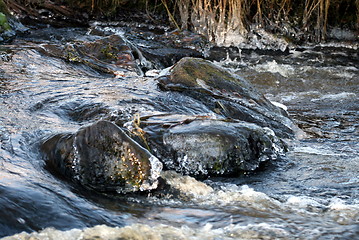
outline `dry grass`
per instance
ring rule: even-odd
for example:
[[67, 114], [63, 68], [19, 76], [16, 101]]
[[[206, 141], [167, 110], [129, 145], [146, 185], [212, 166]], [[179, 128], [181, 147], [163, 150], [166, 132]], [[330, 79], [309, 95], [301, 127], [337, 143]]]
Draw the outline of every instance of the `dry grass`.
[[95, 14], [112, 15], [116, 14], [118, 7], [128, 4], [132, 7], [140, 8], [148, 10], [150, 8], [167, 13], [170, 20], [178, 29], [190, 29], [202, 34], [210, 40], [220, 44], [226, 44], [227, 39], [233, 39], [235, 35], [246, 37], [246, 34], [252, 26], [266, 29], [275, 33], [283, 33], [286, 29], [290, 28], [308, 35], [317, 42], [325, 40], [327, 33], [328, 26], [345, 26], [359, 31], [359, 0], [135, 0], [26, 0], [3, 0], [6, 4], [10, 3], [14, 6], [20, 8], [29, 14], [35, 14], [35, 12], [31, 12], [31, 6], [56, 3], [65, 3], [75, 9], [81, 11], [88, 11]]
[[[339, 0], [173, 0], [178, 9], [182, 29], [190, 27], [194, 30], [204, 35], [209, 39], [218, 43], [224, 43], [227, 36], [235, 32], [244, 36], [250, 25], [255, 25], [258, 27], [281, 30], [283, 23], [289, 23], [307, 34], [311, 34], [315, 37], [315, 41], [321, 41], [326, 39], [329, 15], [335, 16], [339, 18], [341, 13], [337, 6], [345, 4], [352, 4], [356, 9], [356, 26], [359, 30], [359, 0], [347, 0], [343, 1]], [[335, 6], [331, 7], [334, 2]]]
[[328, 13], [328, 12], [330, 4], [330, 0], [306, 0], [305, 3], [303, 14], [302, 24], [303, 24], [302, 28], [307, 29], [309, 24], [310, 24], [310, 19], [312, 15], [316, 14], [316, 24], [315, 31], [316, 41], [326, 40], [325, 39], [327, 29]]
[[178, 0], [177, 6], [179, 6], [179, 10], [182, 28], [187, 28], [190, 24], [195, 31], [202, 34], [212, 41], [222, 44], [228, 39], [228, 36], [235, 32], [244, 35], [247, 31], [245, 27], [244, 20], [245, 13], [244, 8], [245, 0]]

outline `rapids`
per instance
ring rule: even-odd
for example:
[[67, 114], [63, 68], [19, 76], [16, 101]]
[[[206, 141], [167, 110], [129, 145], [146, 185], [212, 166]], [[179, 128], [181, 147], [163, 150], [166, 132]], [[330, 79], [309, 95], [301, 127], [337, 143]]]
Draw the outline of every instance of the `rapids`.
[[[82, 126], [100, 119], [115, 121], [121, 116], [133, 118], [137, 112], [142, 115], [159, 113], [168, 111], [201, 115], [208, 113], [208, 109], [191, 98], [183, 96], [180, 103], [169, 95], [160, 95], [155, 78], [150, 74], [113, 76], [99, 73], [86, 66], [43, 55], [37, 49], [43, 44], [86, 38], [88, 30], [79, 28], [69, 29], [44, 28], [18, 39], [11, 45], [0, 45], [0, 238], [9, 239], [32, 236], [41, 239], [56, 239], [60, 236], [70, 239], [101, 237], [106, 240], [112, 237], [139, 239], [354, 239], [359, 236], [359, 76], [359, 59], [357, 46], [322, 45], [293, 49], [288, 52], [244, 50], [233, 48], [219, 48], [203, 49], [203, 55], [215, 63], [228, 68], [250, 81], [271, 100], [286, 108], [290, 116], [303, 132], [299, 138], [289, 142], [290, 150], [285, 158], [265, 165], [258, 171], [239, 178], [211, 178], [200, 182], [192, 178], [174, 175], [169, 179], [181, 194], [177, 197], [145, 195], [104, 195], [82, 189], [47, 171], [39, 147], [39, 142], [52, 134], [75, 131]], [[150, 29], [125, 30], [114, 26], [111, 31], [126, 37], [136, 51], [140, 54], [141, 47], [151, 48], [151, 41], [145, 42], [143, 35], [150, 39], [153, 34], [163, 34]], [[168, 67], [162, 62], [152, 61], [139, 54], [138, 59], [144, 72], [155, 67]]]

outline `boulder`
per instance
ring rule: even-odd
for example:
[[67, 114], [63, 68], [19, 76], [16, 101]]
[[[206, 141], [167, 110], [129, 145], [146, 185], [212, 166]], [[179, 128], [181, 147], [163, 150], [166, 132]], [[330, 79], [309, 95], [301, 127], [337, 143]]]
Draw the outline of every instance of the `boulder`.
[[[279, 139], [275, 135], [271, 129], [254, 124], [241, 121], [233, 121], [195, 117], [185, 119], [185, 117], [178, 115], [179, 121], [175, 122], [174, 118], [169, 122], [169, 116], [162, 116], [168, 122], [161, 122], [161, 116], [151, 117], [141, 120], [141, 124], [140, 129], [143, 134], [139, 140], [143, 142], [162, 162], [166, 169], [173, 170], [183, 174], [197, 177], [218, 176], [238, 176], [246, 172], [256, 170], [262, 162], [270, 160], [275, 160], [283, 155], [286, 150], [285, 144]], [[140, 136], [138, 129], [135, 135]], [[131, 132], [136, 131], [131, 128]]]
[[149, 190], [157, 188], [157, 180], [162, 169], [162, 165], [159, 160], [134, 141], [122, 130], [113, 123], [106, 121], [99, 121], [92, 125], [81, 128], [75, 134], [59, 134], [52, 137], [47, 140], [42, 144], [41, 148], [45, 155], [48, 168], [82, 185], [87, 188], [103, 192], [106, 191], [115, 191], [124, 193]]
[[137, 66], [136, 60], [132, 53], [132, 49], [127, 44], [120, 36], [116, 35], [110, 35], [112, 36], [100, 37], [93, 36], [93, 39], [85, 40], [83, 41], [69, 42], [64, 45], [52, 44], [44, 44], [40, 50], [40, 51], [49, 56], [61, 58], [69, 62], [84, 64], [100, 72], [113, 74], [119, 77], [129, 75], [141, 75], [142, 73], [141, 69]]
[[176, 64], [172, 68], [167, 75], [159, 77], [158, 82], [160, 89], [167, 91], [176, 91], [191, 97], [201, 102], [214, 112], [223, 117], [254, 123], [262, 127], [267, 127], [271, 129], [280, 137], [290, 138], [294, 137], [294, 131], [295, 127], [284, 110], [274, 105], [252, 86], [250, 83], [236, 75], [208, 61], [202, 59], [186, 57], [182, 59]]
[[[208, 44], [205, 38], [201, 35], [197, 34], [187, 31], [180, 31], [176, 30], [168, 33], [159, 34], [149, 33], [146, 34], [150, 34], [144, 40], [142, 44], [138, 44], [139, 49], [145, 58], [152, 62], [156, 68], [161, 69], [166, 68], [171, 66], [177, 62], [181, 59], [188, 56], [195, 57], [203, 57], [204, 47]], [[136, 34], [144, 35], [144, 33], [142, 32]], [[137, 42], [141, 41], [141, 39], [136, 39]]]

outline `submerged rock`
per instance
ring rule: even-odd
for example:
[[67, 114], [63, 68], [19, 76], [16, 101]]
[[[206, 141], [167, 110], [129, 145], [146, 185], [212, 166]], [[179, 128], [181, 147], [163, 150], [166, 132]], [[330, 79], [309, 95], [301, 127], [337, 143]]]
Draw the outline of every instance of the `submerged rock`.
[[171, 122], [161, 122], [158, 116], [153, 119], [149, 118], [145, 120], [141, 121], [141, 131], [145, 134], [140, 137], [145, 144], [162, 162], [166, 169], [174, 170], [185, 175], [198, 176], [238, 176], [247, 171], [252, 171], [258, 168], [263, 161], [274, 160], [282, 156], [285, 151], [285, 144], [275, 136], [274, 132], [268, 128], [264, 128], [252, 123], [240, 121], [228, 121], [215, 119], [195, 118], [183, 120], [183, 116], [178, 116], [179, 121], [176, 123], [173, 118]]
[[162, 165], [159, 160], [135, 142], [113, 123], [106, 121], [100, 121], [92, 125], [80, 129], [74, 134], [60, 134], [52, 137], [43, 143], [41, 149], [46, 154], [47, 160], [47, 166], [51, 169], [79, 183], [88, 188], [100, 191], [115, 191], [124, 193], [138, 191], [150, 190], [157, 188], [157, 180], [162, 169]]
[[280, 137], [292, 138], [294, 135], [294, 126], [284, 110], [277, 107], [269, 101], [248, 82], [224, 69], [219, 67], [208, 61], [196, 58], [183, 58], [172, 68], [168, 74], [159, 78], [159, 85], [162, 90], [173, 91], [178, 91], [201, 102], [214, 112], [224, 117], [257, 124], [262, 127], [269, 127]]

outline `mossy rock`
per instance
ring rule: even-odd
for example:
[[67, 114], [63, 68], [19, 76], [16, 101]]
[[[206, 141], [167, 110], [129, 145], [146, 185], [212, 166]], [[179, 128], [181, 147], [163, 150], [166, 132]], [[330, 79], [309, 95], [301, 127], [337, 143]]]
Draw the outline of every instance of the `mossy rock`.
[[[7, 8], [6, 4], [1, 0], [0, 1], [0, 43], [5, 42], [9, 42], [15, 38], [16, 34], [17, 33], [13, 30], [17, 30], [16, 27], [16, 20], [13, 18], [11, 18], [11, 15]], [[10, 21], [11, 23], [8, 22]]]
[[106, 121], [100, 121], [96, 123], [82, 128], [74, 134], [59, 134], [52, 137], [47, 140], [42, 144], [41, 149], [45, 153], [47, 166], [52, 172], [57, 173], [90, 189], [103, 192], [110, 191], [116, 191], [122, 193], [150, 190], [157, 188], [157, 180], [162, 169], [162, 165], [157, 158], [152, 155], [129, 137], [129, 136], [113, 123]]
[[231, 73], [227, 70], [215, 65], [209, 61], [203, 59], [187, 57], [181, 59], [179, 62], [175, 64], [171, 71], [170, 75], [166, 78], [160, 80], [160, 86], [165, 89], [174, 90], [193, 90], [211, 93], [211, 94], [216, 95], [240, 96], [245, 98], [249, 98], [256, 101], [261, 102], [266, 101], [260, 93], [248, 82], [244, 79]]
[[168, 91], [176, 91], [189, 96], [204, 104], [215, 113], [224, 117], [248, 122], [257, 124], [262, 127], [270, 127], [279, 137], [294, 138], [294, 129], [295, 127], [285, 111], [274, 105], [252, 86], [249, 82], [225, 69], [214, 64], [209, 61], [197, 58], [185, 57], [175, 64], [166, 76], [161, 76], [158, 80], [159, 87], [163, 90]]
[[8, 22], [8, 16], [10, 16], [10, 12], [9, 12], [7, 7], [3, 0], [0, 0], [0, 33], [11, 30], [11, 28]]
[[112, 74], [116, 74], [118, 72], [123, 72], [140, 74], [141, 70], [137, 64], [135, 58], [132, 53], [132, 49], [127, 44], [119, 35], [112, 35], [91, 41], [82, 41], [70, 42], [65, 45], [50, 44], [44, 45], [38, 50], [45, 54], [54, 57], [58, 57], [70, 62], [84, 64], [100, 72]]
[[7, 16], [4, 13], [0, 12], [0, 33], [2, 33], [2, 32], [11, 30], [11, 28], [7, 20]]

